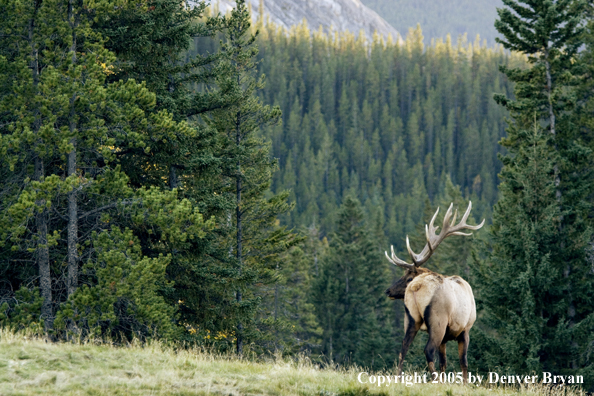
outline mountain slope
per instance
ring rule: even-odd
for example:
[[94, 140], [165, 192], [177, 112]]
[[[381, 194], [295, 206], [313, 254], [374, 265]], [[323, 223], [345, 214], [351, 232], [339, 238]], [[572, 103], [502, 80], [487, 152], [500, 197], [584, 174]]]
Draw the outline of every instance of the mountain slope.
[[444, 37], [449, 33], [455, 41], [459, 35], [467, 33], [469, 41], [473, 41], [478, 33], [482, 39], [487, 39], [488, 45], [494, 45], [494, 39], [498, 34], [494, 27], [494, 22], [497, 17], [496, 7], [502, 7], [502, 0], [458, 0], [454, 1], [448, 0], [361, 0], [363, 4], [377, 12], [404, 36], [410, 27], [415, 27], [418, 22], [422, 26], [425, 39], [425, 44], [429, 44], [432, 38]]
[[[312, 30], [317, 30], [321, 25], [326, 33], [331, 29], [339, 31], [349, 31], [358, 35], [361, 30], [370, 39], [376, 31], [386, 39], [390, 34], [395, 40], [398, 36], [398, 31], [394, 28], [375, 12], [366, 6], [359, 0], [263, 0], [264, 14], [270, 17], [271, 21], [278, 25], [289, 28], [300, 23], [305, 19]], [[210, 0], [213, 6], [217, 6], [223, 14], [235, 6], [235, 0]], [[254, 18], [259, 17], [260, 0], [247, 0], [251, 5]]]

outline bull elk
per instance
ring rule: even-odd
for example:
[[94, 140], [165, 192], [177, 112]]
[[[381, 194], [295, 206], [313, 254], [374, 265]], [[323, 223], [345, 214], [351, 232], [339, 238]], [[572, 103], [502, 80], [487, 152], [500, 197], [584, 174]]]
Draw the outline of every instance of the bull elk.
[[434, 358], [435, 350], [439, 349], [440, 371], [445, 373], [446, 365], [446, 343], [451, 340], [457, 340], [460, 363], [465, 383], [468, 375], [467, 354], [469, 342], [469, 332], [476, 319], [475, 301], [471, 287], [465, 280], [458, 276], [445, 276], [421, 267], [431, 256], [443, 240], [452, 235], [470, 236], [472, 233], [463, 233], [462, 230], [478, 230], [483, 226], [484, 222], [476, 226], [471, 226], [466, 223], [472, 207], [471, 201], [459, 224], [455, 225], [457, 209], [452, 217], [452, 203], [444, 217], [442, 229], [439, 235], [434, 234], [439, 227], [434, 227], [434, 222], [439, 212], [439, 207], [428, 225], [425, 226], [427, 244], [418, 255], [412, 251], [407, 235], [406, 246], [413, 263], [408, 263], [395, 256], [393, 245], [391, 249], [391, 258], [386, 251], [386, 256], [391, 263], [406, 270], [403, 276], [397, 280], [385, 293], [392, 299], [404, 299], [405, 311], [405, 335], [399, 356], [398, 375], [402, 372], [403, 361], [411, 344], [419, 330], [428, 331], [429, 339], [424, 350], [430, 371], [435, 374]]

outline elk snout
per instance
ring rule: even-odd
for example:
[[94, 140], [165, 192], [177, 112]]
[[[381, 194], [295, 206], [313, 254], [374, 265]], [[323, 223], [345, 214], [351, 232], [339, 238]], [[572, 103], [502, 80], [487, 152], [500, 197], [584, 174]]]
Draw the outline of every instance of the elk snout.
[[385, 292], [386, 294], [390, 299], [395, 300], [396, 298], [397, 297], [393, 297], [391, 294], [390, 287], [388, 290], [387, 288]]
[[409, 280], [412, 280], [412, 277], [406, 275], [402, 278], [398, 279], [386, 290], [386, 294], [389, 298], [393, 300], [398, 299], [404, 299], [405, 292], [408, 285]]
[[396, 284], [395, 284], [386, 290], [386, 294], [389, 298], [393, 300], [398, 299], [402, 299], [404, 298], [404, 294], [405, 286], [404, 288], [400, 287], [397, 287], [400, 285]]

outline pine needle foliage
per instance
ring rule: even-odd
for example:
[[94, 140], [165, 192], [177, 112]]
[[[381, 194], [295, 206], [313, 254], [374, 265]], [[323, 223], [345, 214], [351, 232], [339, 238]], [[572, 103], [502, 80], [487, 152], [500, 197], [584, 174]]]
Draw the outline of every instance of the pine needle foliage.
[[[89, 3], [80, 1], [41, 0], [32, 2], [2, 2], [1, 30], [9, 34], [0, 47], [1, 88], [0, 92], [2, 169], [11, 181], [3, 192], [0, 216], [2, 227], [2, 248], [11, 276], [6, 293], [8, 304], [3, 310], [6, 317], [19, 317], [18, 300], [14, 300], [10, 290], [37, 286], [43, 302], [33, 326], [40, 324], [50, 338], [95, 334], [106, 336], [144, 337], [155, 335], [171, 335], [176, 329], [174, 309], [165, 307], [161, 291], [167, 285], [161, 280], [169, 259], [166, 254], [148, 259], [129, 230], [150, 229], [157, 232], [162, 240], [177, 241], [202, 237], [212, 225], [186, 200], [181, 199], [173, 192], [156, 187], [133, 185], [118, 160], [118, 153], [134, 150], [149, 155], [151, 139], [162, 140], [171, 135], [191, 133], [186, 122], [178, 122], [166, 111], [155, 112], [156, 97], [145, 85], [134, 80], [109, 80], [117, 68], [115, 55], [105, 48], [105, 38], [92, 26], [97, 15], [104, 17], [114, 16], [119, 3], [101, 1]], [[140, 304], [143, 298], [152, 304]]]
[[528, 56], [529, 68], [500, 68], [515, 83], [515, 100], [498, 95], [494, 98], [509, 110], [512, 117], [506, 136], [500, 143], [510, 151], [503, 159], [500, 190], [503, 196], [494, 208], [492, 233], [493, 250], [480, 270], [480, 305], [484, 310], [486, 325], [496, 331], [486, 338], [484, 357], [486, 366], [538, 372], [542, 370], [570, 373], [588, 373], [592, 368], [584, 335], [591, 332], [592, 314], [592, 294], [587, 285], [593, 281], [588, 255], [591, 236], [592, 157], [587, 135], [581, 134], [575, 115], [579, 105], [576, 101], [581, 68], [577, 51], [583, 43], [584, 2], [570, 0], [554, 1], [504, 0], [506, 8], [500, 9], [496, 26], [505, 38], [499, 40], [506, 48], [523, 52]]
[[395, 358], [395, 348], [391, 347], [393, 343], [394, 329], [391, 329], [392, 312], [383, 292], [389, 285], [389, 268], [384, 262], [380, 253], [375, 246], [360, 203], [352, 197], [347, 197], [339, 212], [335, 233], [331, 236], [329, 247], [320, 268], [320, 273], [315, 282], [314, 290], [316, 311], [323, 331], [322, 344], [322, 353], [330, 362], [346, 365], [354, 363], [375, 369], [391, 367]]
[[[436, 40], [429, 46], [424, 46], [422, 30], [413, 28], [402, 45], [376, 37], [371, 41], [348, 33], [329, 36], [320, 31], [311, 31], [304, 23], [287, 31], [262, 21], [260, 25], [258, 70], [267, 76], [267, 85], [259, 94], [263, 102], [278, 105], [283, 113], [283, 123], [263, 129], [264, 134], [272, 143], [271, 154], [279, 159], [280, 171], [273, 175], [272, 191], [289, 190], [296, 209], [281, 219], [287, 224], [297, 227], [318, 223], [323, 236], [334, 232], [335, 214], [346, 194], [357, 197], [370, 215], [376, 210], [381, 210], [380, 223], [384, 234], [400, 249], [404, 249], [405, 236], [423, 221], [423, 202], [427, 195], [434, 204], [437, 196], [443, 196], [447, 174], [465, 196], [476, 194], [472, 201], [482, 213], [497, 201], [497, 173], [501, 170], [497, 154], [505, 150], [496, 144], [505, 134], [504, 116], [508, 112], [491, 100], [493, 93], [512, 94], [512, 85], [498, 70], [500, 63], [515, 68], [525, 64], [525, 59], [516, 53], [508, 54], [500, 47], [488, 48], [480, 43], [454, 39]], [[194, 50], [200, 53], [215, 51], [211, 46], [198, 41]]]
[[263, 105], [255, 93], [264, 87], [263, 76], [257, 76], [256, 59], [258, 52], [256, 44], [257, 31], [252, 33], [250, 15], [245, 2], [240, 0], [231, 14], [223, 17], [221, 23], [224, 38], [221, 47], [221, 72], [214, 81], [223, 94], [234, 98], [234, 102], [226, 108], [213, 111], [212, 117], [207, 120], [208, 124], [218, 132], [222, 140], [222, 172], [226, 185], [224, 193], [234, 197], [234, 210], [227, 213], [234, 240], [229, 240], [229, 261], [233, 266], [235, 280], [227, 290], [227, 294], [234, 293], [234, 301], [230, 303], [230, 319], [236, 321], [235, 336], [237, 353], [242, 354], [244, 343], [259, 339], [255, 319], [260, 299], [258, 290], [264, 285], [272, 282], [279, 255], [301, 240], [284, 226], [279, 226], [278, 216], [288, 212], [292, 206], [287, 201], [288, 193], [284, 192], [274, 195], [268, 195], [273, 171], [278, 165], [269, 153], [270, 145], [265, 142], [259, 132], [260, 128], [279, 122], [281, 112], [279, 108]]

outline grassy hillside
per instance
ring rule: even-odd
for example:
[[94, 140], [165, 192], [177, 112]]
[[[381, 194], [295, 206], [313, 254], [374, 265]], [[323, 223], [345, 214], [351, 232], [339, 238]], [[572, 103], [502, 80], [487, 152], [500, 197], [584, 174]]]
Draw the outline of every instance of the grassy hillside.
[[457, 1], [437, 0], [361, 0], [364, 4], [379, 14], [404, 36], [410, 27], [415, 27], [418, 22], [423, 29], [426, 44], [429, 44], [432, 38], [444, 37], [450, 33], [455, 41], [460, 34], [468, 33], [468, 39], [472, 42], [478, 33], [482, 39], [486, 39], [491, 46], [497, 33], [494, 27], [494, 22], [497, 17], [496, 8], [502, 6], [501, 0], [461, 0]]
[[117, 348], [106, 345], [53, 344], [0, 332], [0, 395], [203, 395], [210, 394], [233, 395], [397, 395], [401, 394], [418, 395], [577, 395], [581, 393], [534, 386], [520, 391], [510, 388], [489, 388], [470, 386], [419, 384], [408, 387], [399, 384], [381, 388], [368, 384], [360, 385], [357, 380], [358, 369], [344, 370], [322, 369], [305, 360], [294, 362], [279, 359], [259, 362], [238, 359], [233, 357], [217, 356], [199, 351], [176, 351], [157, 345], [135, 345]]

